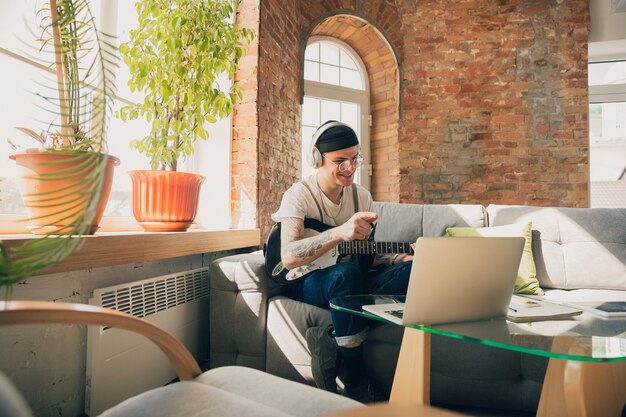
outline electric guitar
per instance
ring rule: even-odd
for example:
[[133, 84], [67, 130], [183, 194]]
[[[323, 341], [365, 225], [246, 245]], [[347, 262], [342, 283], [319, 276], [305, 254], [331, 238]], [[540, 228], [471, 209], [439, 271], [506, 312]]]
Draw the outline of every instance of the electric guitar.
[[[282, 265], [281, 257], [280, 223], [276, 223], [272, 228], [263, 249], [265, 260], [265, 269], [269, 277], [279, 284], [284, 285], [298, 281], [311, 271], [328, 267], [340, 261], [343, 256], [351, 254], [358, 255], [359, 264], [363, 270], [368, 271], [375, 254], [396, 253], [414, 253], [410, 243], [386, 242], [377, 242], [373, 241], [374, 230], [370, 236], [370, 240], [342, 242], [309, 264], [289, 270]], [[305, 237], [315, 236], [333, 227], [313, 219], [304, 219]]]

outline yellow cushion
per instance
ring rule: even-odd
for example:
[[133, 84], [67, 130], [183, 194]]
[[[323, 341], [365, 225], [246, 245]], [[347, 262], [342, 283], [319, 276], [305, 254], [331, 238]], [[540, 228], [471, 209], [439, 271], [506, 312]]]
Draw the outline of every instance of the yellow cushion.
[[499, 226], [479, 228], [465, 227], [450, 227], [446, 229], [447, 235], [457, 237], [481, 236], [486, 237], [515, 237], [520, 236], [525, 238], [525, 243], [517, 278], [516, 279], [514, 292], [517, 294], [544, 295], [544, 291], [540, 287], [536, 274], [536, 269], [532, 252], [532, 221], [525, 224], [514, 224]]

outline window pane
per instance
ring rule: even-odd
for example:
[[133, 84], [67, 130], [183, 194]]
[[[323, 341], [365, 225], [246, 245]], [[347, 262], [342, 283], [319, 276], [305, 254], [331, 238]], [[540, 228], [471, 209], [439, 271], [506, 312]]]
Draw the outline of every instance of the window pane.
[[339, 47], [333, 43], [325, 42], [320, 42], [320, 61], [323, 63], [330, 64], [335, 66], [339, 66]]
[[340, 103], [336, 101], [322, 100], [321, 107], [321, 123], [324, 123], [329, 120], [340, 120], [341, 118]]
[[0, 154], [2, 158], [0, 165], [0, 178], [4, 178], [0, 183], [0, 213], [20, 214], [25, 212], [15, 185], [16, 171], [15, 161], [9, 160], [8, 156], [15, 152], [9, 141], [22, 149], [35, 148], [39, 147], [39, 143], [19, 131], [14, 127], [25, 127], [39, 133], [48, 129], [48, 125], [60, 123], [44, 109], [51, 107], [33, 93], [41, 88], [35, 82], [45, 85], [54, 85], [54, 81], [48, 81], [53, 76], [44, 71], [2, 54], [2, 67], [3, 75], [0, 79], [0, 91], [2, 91], [2, 106], [3, 110], [0, 114]]
[[306, 159], [306, 156], [310, 149], [312, 136], [317, 128], [317, 125], [313, 127], [311, 126], [302, 126], [302, 147], [301, 170], [301, 178], [305, 178], [315, 173], [315, 169], [309, 166]]
[[37, 17], [37, 5], [30, 1], [12, 1], [4, 0], [2, 3], [2, 13], [0, 13], [0, 26], [2, 29], [0, 32], [0, 46], [21, 55], [43, 56], [37, 52], [40, 45], [36, 38], [40, 34], [39, 25], [39, 21]]
[[317, 126], [321, 125], [320, 118], [320, 100], [315, 98], [304, 96], [302, 120], [303, 126]]
[[341, 121], [345, 123], [351, 127], [359, 134], [359, 108], [358, 104], [345, 102], [341, 104]]
[[619, 84], [626, 84], [626, 61], [618, 61], [616, 62], [596, 63], [588, 65], [588, 82], [590, 86], [598, 85]]
[[609, 103], [591, 104], [589, 111], [590, 141], [590, 168], [592, 181], [609, 181], [618, 180], [626, 168], [626, 101], [616, 103]]
[[342, 68], [341, 67], [340, 72], [341, 80], [340, 85], [344, 87], [359, 89], [363, 89], [363, 84], [360, 73], [358, 71]]
[[354, 56], [343, 47], [332, 42], [321, 41], [311, 44], [306, 48], [305, 53], [304, 76], [305, 80], [310, 80], [357, 89], [365, 89], [364, 80], [359, 67], [357, 66]]
[[358, 68], [352, 57], [343, 49], [341, 49], [340, 54], [340, 67], [356, 70], [358, 70]]
[[324, 64], [320, 64], [320, 81], [328, 84], [339, 85], [339, 67]]
[[305, 60], [318, 61], [319, 61], [319, 42], [316, 42], [306, 47], [305, 52]]
[[305, 61], [304, 68], [304, 78], [307, 80], [316, 81], [320, 82], [320, 76], [319, 71], [320, 73], [319, 65], [317, 62]]
[[[109, 153], [120, 159], [120, 165], [115, 168], [114, 180], [110, 198], [105, 211], [105, 215], [128, 216], [132, 216], [131, 197], [131, 182], [127, 171], [141, 169], [149, 169], [149, 159], [130, 148], [130, 141], [136, 139], [142, 138], [150, 128], [148, 123], [143, 119], [137, 119], [124, 122], [112, 116], [110, 122], [108, 135]], [[116, 101], [114, 110], [118, 110], [122, 103]]]
[[317, 130], [318, 126], [306, 126], [302, 128], [303, 142], [302, 140], [303, 146], [303, 152], [307, 152], [310, 146], [310, 142], [314, 133]]
[[[135, 7], [135, 2], [131, 1], [118, 1], [117, 26], [117, 44], [120, 45], [129, 41], [130, 37], [129, 30], [137, 28], [138, 23], [137, 20], [137, 15]], [[143, 94], [139, 92], [131, 93], [128, 83], [130, 76], [130, 72], [128, 68], [120, 57], [120, 64], [116, 71], [116, 77], [117, 95], [133, 102], [140, 102], [143, 98]]]

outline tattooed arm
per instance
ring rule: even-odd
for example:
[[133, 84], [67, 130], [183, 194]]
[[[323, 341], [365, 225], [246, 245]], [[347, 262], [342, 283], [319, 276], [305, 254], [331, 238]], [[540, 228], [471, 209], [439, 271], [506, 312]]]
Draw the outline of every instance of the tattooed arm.
[[333, 237], [332, 229], [327, 230], [320, 234], [312, 237], [304, 238], [304, 220], [296, 218], [283, 218], [281, 224], [281, 258], [284, 266], [289, 269], [308, 264], [316, 259], [341, 242], [341, 240]]
[[371, 232], [371, 228], [370, 223], [377, 219], [377, 214], [370, 212], [360, 212], [355, 214], [344, 224], [325, 231], [318, 235], [306, 238], [304, 236], [304, 220], [297, 218], [283, 218], [281, 222], [281, 258], [284, 266], [289, 269], [308, 264], [315, 260], [338, 244], [343, 241], [359, 240], [366, 239]]

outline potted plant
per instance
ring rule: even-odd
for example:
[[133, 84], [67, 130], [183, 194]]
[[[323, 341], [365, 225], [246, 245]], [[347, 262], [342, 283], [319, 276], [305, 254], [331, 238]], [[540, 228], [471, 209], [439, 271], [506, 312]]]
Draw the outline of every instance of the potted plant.
[[200, 189], [204, 176], [177, 171], [178, 161], [193, 154], [196, 140], [209, 138], [206, 123], [213, 123], [231, 113], [236, 100], [242, 96], [241, 86], [234, 84], [225, 91], [218, 85], [218, 76], [224, 74], [232, 81], [238, 68], [238, 59], [244, 55], [255, 33], [230, 21], [239, 4], [239, 0], [139, 0], [136, 4], [138, 15], [138, 28], [130, 31], [130, 42], [120, 45], [120, 52], [131, 73], [129, 84], [131, 90], [144, 93], [144, 101], [123, 107], [117, 115], [123, 120], [144, 117], [152, 126], [147, 136], [131, 141], [131, 147], [150, 158], [151, 170], [131, 171], [134, 217], [146, 231], [184, 231], [193, 223], [197, 210]]
[[114, 92], [111, 67], [117, 64], [115, 49], [107, 35], [96, 30], [87, 0], [51, 0], [37, 11], [37, 17], [41, 34], [39, 39], [42, 61], [49, 57], [49, 62], [43, 62], [47, 67], [52, 68], [55, 75], [55, 85], [45, 86], [45, 91], [53, 91], [51, 95], [37, 94], [44, 99], [44, 109], [55, 115], [44, 133], [38, 134], [34, 130], [23, 127], [18, 129], [38, 141], [40, 148], [15, 153], [9, 157], [16, 161], [22, 197], [30, 219], [32, 232], [37, 234], [54, 233], [91, 234], [96, 231], [106, 205], [111, 188], [114, 166], [119, 165], [119, 159], [106, 154], [106, 122]]
[[[108, 36], [98, 31], [89, 7], [89, 0], [50, 0], [36, 12], [42, 29], [41, 36], [42, 46], [38, 50], [49, 51], [50, 62], [46, 64], [56, 75], [54, 85], [44, 86], [43, 91], [54, 91], [52, 95], [38, 94], [44, 98], [44, 108], [58, 117], [58, 121], [52, 123], [49, 133], [40, 135], [29, 129], [21, 129], [46, 146], [40, 149], [17, 153], [11, 156], [27, 174], [23, 182], [37, 185], [32, 191], [26, 191], [23, 197], [32, 215], [42, 221], [37, 228], [45, 230], [45, 235], [10, 250], [0, 243], [0, 287], [8, 288], [5, 297], [9, 296], [11, 285], [63, 259], [82, 242], [81, 237], [94, 231], [98, 207], [110, 188], [105, 183], [106, 174], [110, 174], [117, 160], [106, 155], [106, 133], [107, 117], [110, 113], [114, 88], [112, 67], [117, 64], [116, 48]], [[52, 210], [48, 213], [41, 212], [47, 208]]]

